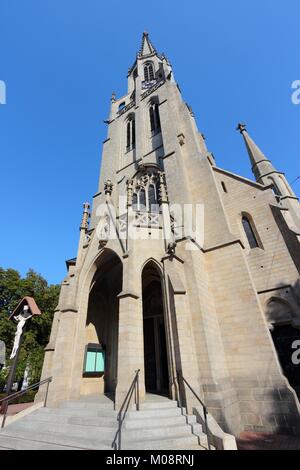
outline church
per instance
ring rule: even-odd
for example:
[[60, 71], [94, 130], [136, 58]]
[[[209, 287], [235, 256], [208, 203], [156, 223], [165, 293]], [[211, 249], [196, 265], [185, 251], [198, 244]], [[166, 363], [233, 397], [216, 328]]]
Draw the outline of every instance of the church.
[[[62, 283], [59, 302], [55, 314], [49, 343], [46, 347], [42, 378], [53, 377], [48, 396], [48, 405], [57, 406], [63, 401], [98, 395], [113, 396], [116, 411], [120, 408], [136, 373], [139, 369], [139, 398], [142, 404], [150, 393], [178, 401], [180, 389], [179, 376], [195, 391], [222, 429], [236, 436], [245, 430], [300, 433], [300, 365], [292, 359], [300, 339], [300, 208], [299, 201], [281, 169], [277, 169], [249, 135], [246, 125], [240, 123], [237, 129], [246, 148], [254, 176], [251, 180], [220, 167], [207, 147], [204, 135], [198, 130], [192, 109], [184, 100], [167, 56], [158, 53], [145, 31], [140, 49], [127, 75], [129, 91], [120, 98], [113, 93], [107, 122], [108, 134], [103, 146], [99, 184], [91, 205], [85, 202], [80, 227], [77, 256], [66, 262], [68, 271]], [[186, 386], [184, 398], [186, 408], [192, 410], [195, 403], [190, 388]]]

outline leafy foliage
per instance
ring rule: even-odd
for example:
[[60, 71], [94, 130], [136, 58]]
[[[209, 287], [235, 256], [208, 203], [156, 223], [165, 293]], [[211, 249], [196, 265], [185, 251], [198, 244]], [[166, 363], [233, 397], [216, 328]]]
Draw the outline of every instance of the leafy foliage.
[[[0, 268], [0, 340], [4, 341], [6, 345], [7, 365], [10, 365], [9, 357], [12, 349], [16, 327], [16, 323], [8, 318], [20, 300], [26, 296], [30, 296], [34, 298], [42, 314], [41, 316], [35, 316], [29, 320], [24, 336], [21, 348], [16, 374], [17, 382], [23, 378], [25, 367], [29, 366], [30, 383], [37, 382], [40, 378], [44, 354], [44, 349], [49, 340], [54, 311], [58, 302], [59, 290], [59, 285], [49, 285], [43, 277], [30, 269], [23, 279], [17, 270]], [[0, 390], [3, 383], [7, 369], [0, 371]]]

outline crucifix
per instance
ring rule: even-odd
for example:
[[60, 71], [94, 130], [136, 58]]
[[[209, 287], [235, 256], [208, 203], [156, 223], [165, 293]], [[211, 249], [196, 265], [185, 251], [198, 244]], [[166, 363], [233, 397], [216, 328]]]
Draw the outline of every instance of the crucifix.
[[[11, 394], [13, 383], [14, 383], [18, 359], [25, 330], [29, 319], [36, 315], [42, 314], [36, 304], [35, 300], [31, 297], [24, 297], [19, 303], [9, 318], [18, 321], [17, 326], [15, 334], [13, 346], [10, 358], [12, 361], [6, 386], [6, 394], [7, 396]], [[7, 407], [8, 402], [4, 402], [2, 406], [2, 413], [4, 412], [3, 407]]]

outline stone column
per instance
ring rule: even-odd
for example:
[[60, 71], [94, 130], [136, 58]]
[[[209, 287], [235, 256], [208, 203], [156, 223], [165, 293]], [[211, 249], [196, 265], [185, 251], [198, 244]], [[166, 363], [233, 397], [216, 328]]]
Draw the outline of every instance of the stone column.
[[[60, 311], [58, 309], [54, 315], [50, 337], [49, 342], [45, 348], [45, 352], [42, 372], [41, 377], [41, 381], [46, 379], [52, 376], [53, 359], [55, 352], [55, 347], [57, 334], [58, 330], [59, 322]], [[36, 403], [44, 401], [46, 394], [47, 386], [46, 384], [41, 387], [36, 395], [34, 400]], [[52, 388], [52, 383], [48, 386]]]
[[[187, 301], [185, 288], [179, 276], [180, 268], [180, 262], [170, 256], [164, 260], [165, 268], [165, 285], [167, 294], [169, 323], [171, 331], [173, 355], [175, 362], [173, 365], [173, 373], [179, 371], [199, 396], [199, 371], [196, 357], [197, 357], [193, 334], [192, 322], [190, 317], [189, 308]], [[181, 387], [183, 392], [182, 397], [189, 412], [191, 412], [193, 406], [198, 406], [199, 404], [195, 397], [188, 387]]]
[[68, 399], [70, 394], [71, 380], [71, 374], [74, 350], [74, 339], [76, 330], [77, 314], [74, 310], [68, 310], [61, 312], [60, 316], [55, 345], [55, 350], [53, 354], [52, 365], [52, 374], [53, 380], [49, 388], [48, 404], [54, 405], [58, 404], [59, 401]]
[[139, 390], [140, 400], [143, 400], [145, 396], [144, 373], [144, 360], [143, 337], [143, 323], [142, 302], [140, 298], [135, 294], [127, 292], [121, 292], [118, 297], [119, 299], [119, 323], [118, 346], [118, 361], [117, 384], [115, 402], [115, 406], [117, 410], [120, 408], [132, 382], [136, 371], [140, 368], [139, 381]]

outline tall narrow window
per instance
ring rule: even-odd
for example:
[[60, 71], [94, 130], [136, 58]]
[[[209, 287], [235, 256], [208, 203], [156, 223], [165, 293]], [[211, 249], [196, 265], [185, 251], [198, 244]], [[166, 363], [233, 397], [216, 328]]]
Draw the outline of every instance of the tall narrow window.
[[160, 132], [161, 128], [160, 120], [158, 103], [152, 103], [150, 106], [149, 110], [150, 122], [150, 126], [152, 134], [156, 134], [156, 133]]
[[279, 196], [278, 197], [282, 195], [277, 185], [273, 179], [271, 178], [268, 179], [271, 181], [271, 187], [273, 192], [275, 196]]
[[150, 63], [146, 63], [144, 67], [144, 78], [146, 82], [153, 81], [154, 79], [154, 72], [153, 65]]
[[149, 187], [148, 194], [148, 200], [149, 210], [152, 212], [158, 212], [158, 205], [156, 193], [156, 189], [152, 183]]
[[131, 121], [128, 121], [127, 126], [127, 142], [126, 149], [128, 150], [130, 149], [131, 141]]
[[247, 216], [243, 216], [242, 218], [242, 222], [243, 226], [245, 232], [251, 249], [258, 247], [259, 247], [259, 244], [257, 239], [250, 221]]
[[146, 208], [146, 194], [144, 189], [141, 189], [139, 193], [139, 210], [144, 210], [145, 212]]
[[156, 130], [159, 131], [161, 129], [160, 120], [158, 104], [157, 102], [155, 105], [155, 116], [156, 126]]
[[150, 116], [150, 123], [151, 131], [154, 132], [155, 130], [155, 122], [154, 111], [154, 107], [155, 106], [151, 105], [149, 110]]
[[137, 211], [138, 209], [138, 200], [137, 195], [138, 194], [134, 193], [132, 199], [132, 206], [133, 210]]
[[132, 117], [128, 120], [127, 124], [126, 133], [126, 149], [127, 151], [131, 150], [135, 148], [135, 121], [134, 117]]
[[227, 193], [227, 189], [225, 184], [222, 180], [221, 184], [224, 192]]
[[135, 147], [135, 119], [133, 118], [131, 122], [132, 122], [132, 138], [131, 140], [133, 150]]

